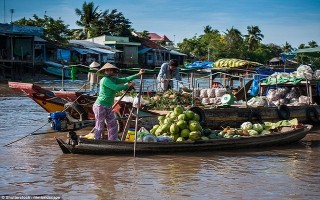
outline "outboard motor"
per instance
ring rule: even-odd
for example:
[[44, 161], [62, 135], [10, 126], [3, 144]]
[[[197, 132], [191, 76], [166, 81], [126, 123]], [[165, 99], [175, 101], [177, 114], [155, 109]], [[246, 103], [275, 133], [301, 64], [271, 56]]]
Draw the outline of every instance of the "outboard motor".
[[65, 130], [69, 127], [66, 126], [68, 126], [67, 113], [65, 112], [53, 112], [55, 113], [50, 113], [48, 117], [48, 122], [52, 123], [51, 124], [51, 128], [58, 131]]

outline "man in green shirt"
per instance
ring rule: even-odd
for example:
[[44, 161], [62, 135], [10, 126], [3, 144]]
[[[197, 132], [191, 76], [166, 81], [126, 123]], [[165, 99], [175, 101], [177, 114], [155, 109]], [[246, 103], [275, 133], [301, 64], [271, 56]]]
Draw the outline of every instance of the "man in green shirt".
[[95, 119], [94, 140], [101, 139], [105, 124], [107, 126], [108, 132], [108, 140], [118, 140], [118, 126], [116, 118], [112, 109], [112, 105], [113, 105], [116, 93], [120, 91], [128, 88], [135, 85], [135, 82], [129, 82], [137, 78], [145, 72], [142, 68], [137, 74], [123, 78], [119, 78], [115, 76], [120, 70], [116, 67], [109, 63], [106, 63], [98, 72], [103, 73], [104, 77], [100, 81], [100, 93], [93, 106], [93, 111], [95, 115]]

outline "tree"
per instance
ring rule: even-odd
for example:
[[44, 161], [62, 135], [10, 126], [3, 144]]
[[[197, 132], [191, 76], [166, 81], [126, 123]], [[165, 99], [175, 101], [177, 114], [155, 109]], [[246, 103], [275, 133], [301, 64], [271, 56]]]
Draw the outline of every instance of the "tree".
[[97, 29], [98, 29], [97, 33], [100, 35], [107, 34], [117, 36], [128, 36], [128, 37], [132, 36], [132, 33], [133, 29], [131, 26], [131, 22], [127, 19], [124, 17], [122, 13], [117, 11], [117, 9], [114, 9], [109, 12], [109, 10], [107, 10], [103, 13], [102, 18], [99, 22], [98, 25]]
[[95, 28], [97, 27], [100, 17], [104, 14], [102, 13], [97, 11], [99, 6], [95, 7], [93, 2], [86, 3], [88, 2], [84, 2], [82, 6], [81, 10], [77, 8], [75, 10], [76, 15], [80, 16], [80, 20], [77, 20], [76, 23], [79, 26], [84, 28], [83, 30], [84, 34], [86, 37], [87, 38], [93, 37], [95, 30], [96, 32]]
[[282, 51], [285, 52], [292, 52], [293, 51], [293, 47], [287, 42], [282, 46]]
[[241, 58], [243, 53], [243, 37], [240, 31], [239, 30], [232, 27], [230, 30], [228, 28], [224, 33], [225, 35], [224, 40], [225, 44], [226, 52], [228, 52], [228, 57], [237, 58]]
[[249, 34], [245, 35], [245, 40], [248, 46], [249, 51], [252, 51], [256, 49], [264, 37], [264, 36], [265, 35], [261, 34], [261, 31], [258, 26], [247, 26], [247, 29], [248, 33]]
[[309, 42], [308, 41], [308, 45], [311, 47], [309, 48], [313, 48], [318, 47], [317, 42], [313, 40]]
[[306, 48], [306, 45], [304, 44], [300, 44], [298, 47], [298, 49], [302, 49]]
[[144, 31], [140, 33], [140, 37], [144, 39], [150, 39], [149, 35], [149, 31], [145, 30]]
[[204, 27], [204, 33], [207, 34], [205, 33], [210, 33], [214, 31], [210, 25], [208, 25]]
[[17, 25], [32, 26], [44, 27], [43, 28], [44, 33], [42, 37], [47, 40], [48, 40], [62, 44], [67, 44], [68, 39], [71, 33], [69, 29], [68, 28], [69, 25], [65, 25], [63, 21], [60, 19], [56, 20], [46, 15], [42, 18], [38, 17], [37, 15], [33, 15], [33, 19], [29, 19], [23, 18], [14, 22], [13, 23]]

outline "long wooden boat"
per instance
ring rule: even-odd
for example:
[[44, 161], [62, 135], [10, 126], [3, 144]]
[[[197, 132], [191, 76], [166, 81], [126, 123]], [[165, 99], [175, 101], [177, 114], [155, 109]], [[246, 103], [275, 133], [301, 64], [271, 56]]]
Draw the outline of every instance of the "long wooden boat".
[[186, 153], [228, 149], [231, 150], [251, 148], [265, 146], [275, 146], [287, 144], [299, 141], [300, 140], [305, 137], [312, 127], [311, 125], [305, 125], [305, 126], [298, 128], [285, 127], [283, 130], [267, 135], [233, 138], [226, 138], [205, 140], [176, 142], [137, 142], [134, 148], [134, 142], [99, 140], [93, 140], [76, 137], [73, 136], [74, 140], [70, 139], [66, 143], [60, 138], [55, 138], [63, 153], [67, 154], [71, 153], [76, 154], [93, 154], [114, 155], [125, 154], [123, 155], [133, 154], [134, 150], [138, 154], [165, 154]]

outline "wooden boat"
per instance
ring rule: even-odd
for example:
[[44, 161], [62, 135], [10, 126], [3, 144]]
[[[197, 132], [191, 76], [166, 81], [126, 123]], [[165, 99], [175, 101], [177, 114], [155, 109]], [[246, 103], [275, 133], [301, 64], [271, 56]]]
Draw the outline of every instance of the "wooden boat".
[[299, 128], [284, 127], [281, 131], [273, 133], [269, 135], [254, 136], [237, 138], [226, 138], [205, 140], [176, 142], [137, 142], [134, 150], [134, 142], [113, 141], [103, 140], [93, 140], [76, 137], [65, 142], [60, 138], [55, 138], [63, 153], [67, 154], [71, 153], [76, 154], [102, 154], [106, 155], [133, 154], [135, 150], [136, 154], [164, 154], [187, 153], [227, 149], [234, 150], [242, 148], [251, 148], [265, 146], [269, 146], [282, 145], [298, 141], [305, 137], [312, 127], [310, 124]]
[[[257, 122], [266, 121], [277, 122], [275, 121], [297, 118], [299, 122], [313, 124], [319, 124], [320, 106], [316, 105], [300, 106], [285, 106], [285, 105], [278, 107], [247, 107], [243, 105], [229, 105], [231, 106], [209, 107], [191, 107], [190, 109], [200, 115], [202, 124], [212, 129], [219, 129], [227, 126], [238, 127], [245, 121]], [[84, 92], [66, 91], [55, 91], [46, 89], [34, 84], [15, 82], [9, 82], [9, 87], [16, 91], [19, 91], [25, 94], [48, 112], [62, 111], [65, 109], [77, 120], [94, 120], [94, 115], [92, 111], [92, 106], [96, 97], [88, 95]], [[144, 111], [149, 113], [139, 122], [147, 129], [151, 129], [153, 125], [158, 123], [157, 117], [160, 115], [165, 115], [170, 111], [154, 110], [149, 110], [152, 112]], [[127, 115], [132, 107], [130, 103], [122, 102], [113, 109], [118, 115], [119, 117]], [[122, 124], [125, 123], [123, 119]]]
[[[71, 123], [76, 122], [78, 123], [84, 121], [92, 121], [95, 119], [93, 111], [92, 106], [98, 96], [92, 96], [87, 92], [83, 91], [79, 91], [49, 90], [35, 84], [28, 83], [12, 82], [8, 82], [9, 87], [13, 90], [22, 93], [26, 95], [34, 101], [45, 110], [49, 113], [64, 111], [68, 112], [68, 119]], [[126, 122], [126, 117], [130, 112], [132, 108], [132, 103], [121, 101], [116, 104], [113, 110], [117, 116], [118, 120], [119, 131], [122, 130]], [[139, 112], [142, 113], [140, 117], [145, 118], [144, 122], [141, 122], [141, 124], [146, 124], [150, 122], [150, 118], [155, 118], [160, 114], [146, 110]]]
[[46, 62], [45, 62], [43, 67], [42, 68], [45, 72], [49, 73], [49, 74], [61, 77], [68, 79], [71, 79], [71, 71], [72, 69], [70, 67], [57, 63], [49, 61], [48, 61]]
[[[50, 90], [46, 89], [38, 85], [30, 83], [8, 82], [9, 87], [13, 90], [25, 94], [39, 105], [45, 110], [49, 113], [53, 112], [62, 111], [68, 107], [68, 111], [72, 113], [72, 116], [77, 119], [81, 120], [94, 119], [94, 115], [92, 111], [92, 105], [97, 97], [92, 96], [83, 91], [82, 92], [72, 91], [68, 91], [58, 90], [60, 91]], [[119, 108], [117, 106], [117, 111]]]

